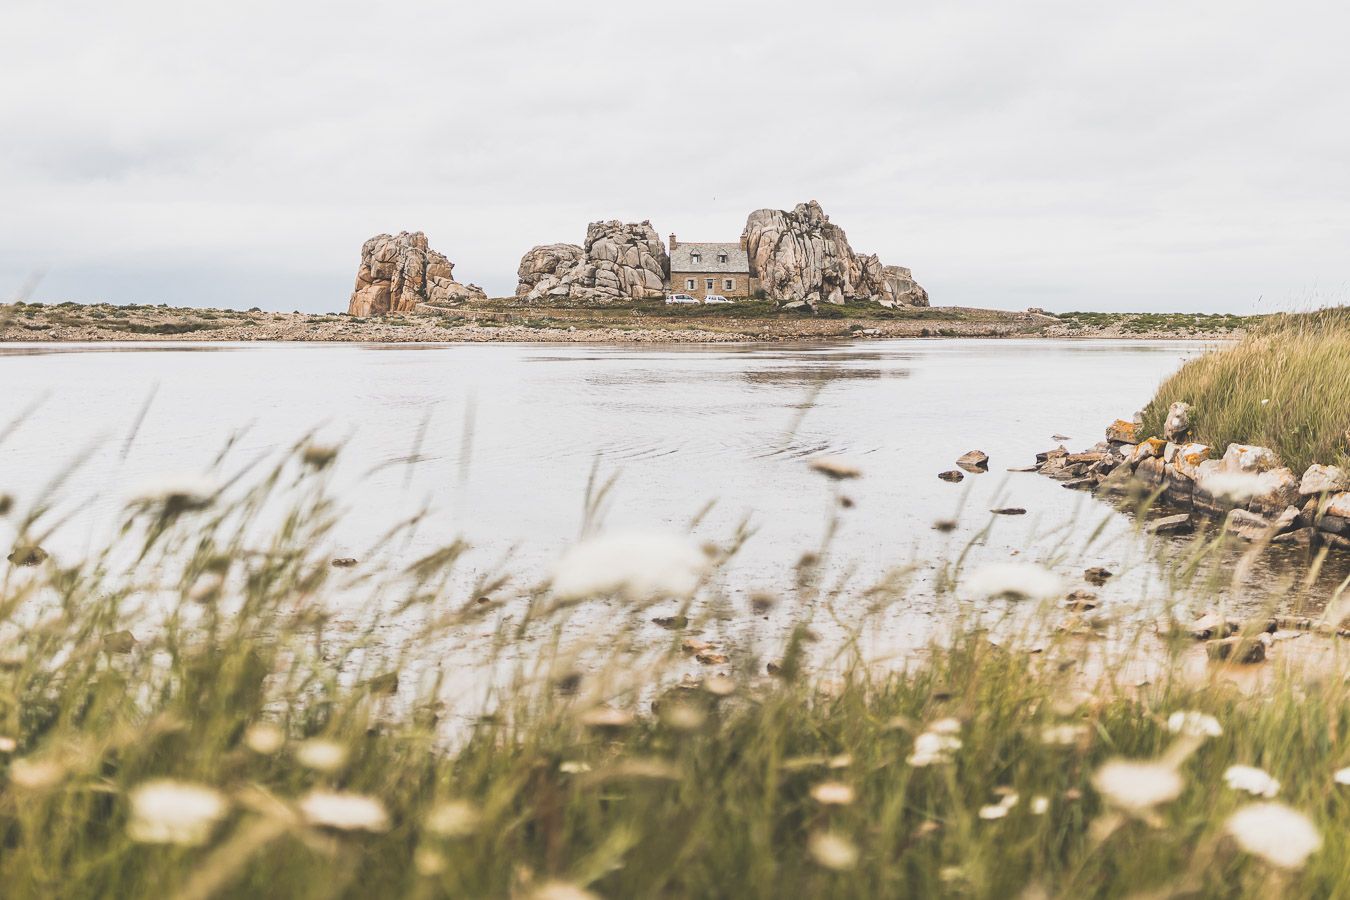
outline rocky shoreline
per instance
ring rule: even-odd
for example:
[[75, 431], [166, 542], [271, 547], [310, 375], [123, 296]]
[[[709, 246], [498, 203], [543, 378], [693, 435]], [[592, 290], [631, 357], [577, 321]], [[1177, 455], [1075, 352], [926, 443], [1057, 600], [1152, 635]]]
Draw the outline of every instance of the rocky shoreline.
[[1283, 544], [1350, 552], [1350, 472], [1335, 465], [1312, 464], [1299, 475], [1283, 464], [1275, 450], [1255, 445], [1231, 443], [1218, 456], [1217, 449], [1192, 438], [1190, 405], [1179, 401], [1170, 407], [1162, 436], [1143, 437], [1138, 421], [1117, 420], [1106, 429], [1105, 440], [1084, 451], [1073, 454], [1062, 445], [1037, 455], [1035, 470], [1063, 482], [1066, 487], [1141, 498], [1154, 497], [1182, 511], [1152, 519], [1146, 527], [1156, 534], [1185, 534], [1197, 529], [1207, 519], [1231, 534], [1256, 544]]
[[753, 303], [740, 307], [667, 309], [660, 304], [635, 304], [630, 308], [551, 307], [544, 310], [501, 299], [380, 317], [150, 306], [98, 304], [0, 304], [0, 342], [80, 342], [127, 341], [432, 343], [457, 342], [632, 343], [755, 343], [902, 338], [1099, 338], [1229, 340], [1242, 335], [1241, 329], [1209, 329], [1169, 325], [1131, 331], [1115, 322], [1108, 327], [1068, 327], [1062, 319], [1043, 313], [947, 307], [896, 310], [847, 308], [836, 315], [814, 316], [768, 311]]

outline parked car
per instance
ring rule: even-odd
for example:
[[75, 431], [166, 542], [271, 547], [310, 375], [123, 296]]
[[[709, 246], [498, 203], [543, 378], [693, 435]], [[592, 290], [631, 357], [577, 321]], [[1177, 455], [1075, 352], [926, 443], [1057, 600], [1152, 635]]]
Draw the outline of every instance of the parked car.
[[719, 295], [707, 295], [703, 301], [706, 304], [729, 304], [734, 302], [723, 296]]
[[666, 299], [666, 304], [697, 304], [701, 301], [691, 295], [684, 293], [670, 294]]

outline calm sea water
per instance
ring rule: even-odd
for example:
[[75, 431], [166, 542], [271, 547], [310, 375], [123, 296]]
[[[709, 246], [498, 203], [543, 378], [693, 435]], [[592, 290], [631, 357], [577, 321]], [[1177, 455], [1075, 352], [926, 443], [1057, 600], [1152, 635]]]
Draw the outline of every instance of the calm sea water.
[[[581, 529], [585, 489], [592, 472], [617, 478], [604, 517], [611, 529], [682, 529], [711, 503], [697, 534], [724, 540], [744, 521], [755, 531], [727, 582], [735, 594], [783, 584], [801, 552], [819, 547], [832, 514], [841, 516], [831, 567], [861, 583], [897, 565], [916, 562], [921, 568], [974, 540], [970, 563], [1028, 559], [1055, 561], [1070, 576], [1093, 564], [1125, 571], [1117, 590], [1152, 591], [1156, 550], [1114, 506], [1034, 474], [1008, 474], [1065, 434], [1072, 449], [1093, 444], [1111, 419], [1133, 415], [1171, 371], [1205, 346], [1187, 342], [997, 340], [899, 340], [790, 346], [358, 345], [0, 345], [0, 423], [17, 421], [0, 445], [0, 488], [29, 501], [59, 477], [53, 521], [68, 517], [46, 544], [56, 555], [76, 556], [106, 537], [130, 488], [158, 473], [200, 472], [233, 438], [232, 466], [281, 452], [310, 430], [345, 444], [333, 478], [346, 509], [328, 551], [373, 565], [403, 562], [456, 536], [470, 541], [469, 573], [489, 571], [509, 554], [513, 571], [527, 578], [543, 572]], [[865, 475], [842, 486], [853, 507], [841, 510], [835, 486], [808, 468], [807, 461], [824, 453], [850, 459]], [[373, 551], [370, 543], [390, 525], [425, 506], [432, 511], [413, 541]], [[990, 454], [990, 471], [951, 485], [935, 477], [971, 448]], [[992, 517], [988, 509], [1024, 506], [1026, 516]], [[960, 521], [950, 535], [932, 529], [935, 519]]]

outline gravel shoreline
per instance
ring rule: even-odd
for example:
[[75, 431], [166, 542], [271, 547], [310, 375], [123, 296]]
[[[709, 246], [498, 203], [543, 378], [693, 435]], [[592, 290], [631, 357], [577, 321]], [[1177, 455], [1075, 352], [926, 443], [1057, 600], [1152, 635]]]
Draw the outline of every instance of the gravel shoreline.
[[11, 304], [0, 306], [0, 342], [100, 342], [104, 341], [441, 343], [446, 342], [624, 343], [765, 343], [847, 339], [858, 340], [897, 338], [1109, 338], [1227, 340], [1241, 335], [1241, 330], [1177, 329], [1132, 329], [1119, 323], [1088, 327], [1042, 314], [962, 308], [929, 308], [875, 316], [835, 317], [704, 315], [643, 310], [523, 307], [489, 303], [448, 309], [442, 313], [370, 318], [333, 314], [290, 313], [140, 306]]

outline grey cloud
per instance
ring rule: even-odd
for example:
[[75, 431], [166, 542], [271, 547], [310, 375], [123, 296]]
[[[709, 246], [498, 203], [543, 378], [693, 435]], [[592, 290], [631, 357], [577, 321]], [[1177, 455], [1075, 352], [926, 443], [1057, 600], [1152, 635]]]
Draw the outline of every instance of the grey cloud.
[[497, 294], [510, 292], [519, 255], [534, 243], [579, 239], [591, 218], [651, 219], [661, 233], [734, 239], [750, 209], [818, 198], [858, 247], [914, 268], [939, 304], [1227, 310], [1337, 296], [1349, 278], [1350, 178], [1350, 64], [1340, 46], [1350, 11], [1328, 2], [1143, 2], [1112, 6], [1077, 2], [773, 3], [401, 3], [396, 11], [353, 2], [190, 4], [137, 0], [119, 4], [11, 0], [0, 13], [0, 31], [12, 36], [0, 72], [0, 293], [16, 289], [30, 271], [46, 269], [39, 297], [335, 309], [343, 306], [360, 243], [372, 233], [419, 227], [458, 264], [457, 273]]

